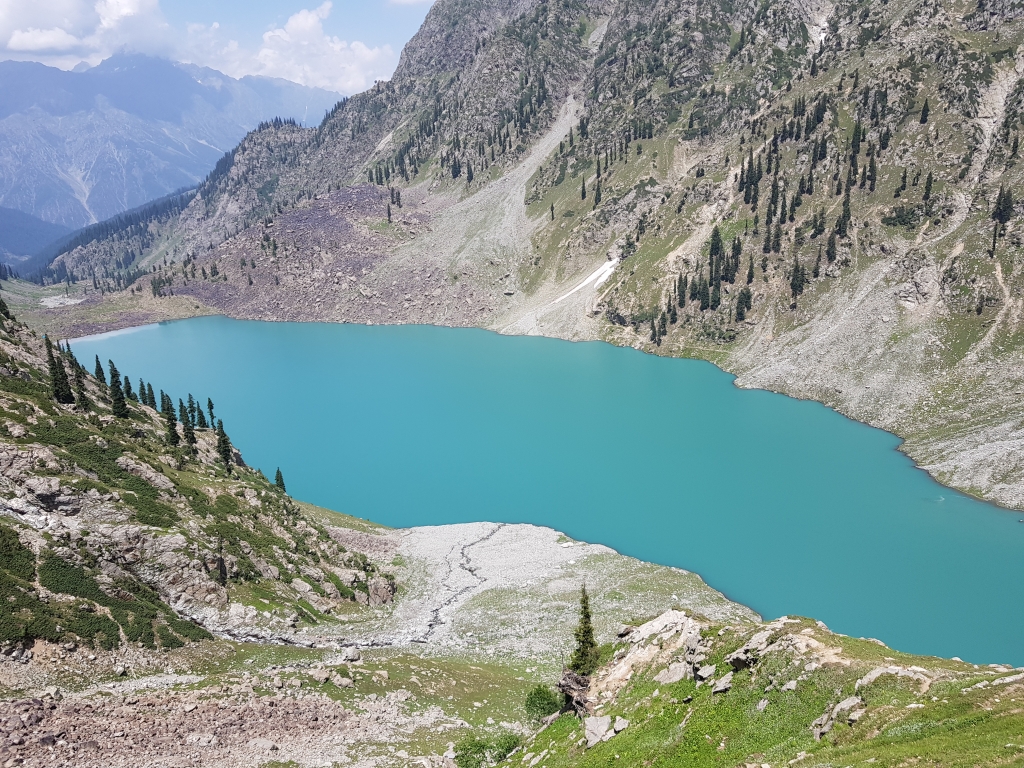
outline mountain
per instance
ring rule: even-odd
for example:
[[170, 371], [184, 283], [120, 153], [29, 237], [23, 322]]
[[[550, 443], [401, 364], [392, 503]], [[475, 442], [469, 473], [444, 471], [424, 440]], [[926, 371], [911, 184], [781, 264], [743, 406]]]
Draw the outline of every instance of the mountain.
[[203, 183], [184, 209], [116, 227], [56, 259], [46, 279], [77, 279], [86, 302], [34, 317], [67, 334], [204, 311], [265, 319], [436, 323], [609, 341], [659, 354], [705, 358], [739, 375], [737, 383], [814, 399], [906, 439], [901, 448], [942, 482], [1010, 507], [1024, 508], [1024, 352], [1020, 134], [1024, 112], [1024, 27], [1016, 4], [983, 2], [954, 11], [916, 0], [848, 4], [595, 0], [439, 0], [405, 51], [393, 78], [339, 105], [314, 129], [279, 123], [251, 132]]
[[277, 79], [246, 77], [239, 80], [210, 69], [139, 55], [119, 54], [84, 72], [64, 71], [36, 63], [0, 61], [0, 204], [72, 230], [94, 223], [201, 180], [213, 168], [219, 158], [260, 122], [278, 117], [299, 120], [317, 120], [341, 98], [338, 94]]
[[60, 225], [47, 222], [15, 209], [0, 207], [0, 259], [11, 262], [33, 255], [48, 245], [70, 233], [69, 229]]

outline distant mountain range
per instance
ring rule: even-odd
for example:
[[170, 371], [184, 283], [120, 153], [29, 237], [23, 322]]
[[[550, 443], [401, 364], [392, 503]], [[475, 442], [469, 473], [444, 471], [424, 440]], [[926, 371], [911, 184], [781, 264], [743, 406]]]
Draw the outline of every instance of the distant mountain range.
[[10, 208], [0, 207], [0, 260], [15, 264], [26, 256], [37, 252], [40, 248], [69, 234], [72, 230], [61, 225], [44, 221], [29, 214]]
[[[285, 80], [256, 77], [232, 78], [215, 70], [138, 55], [117, 55], [88, 70], [69, 72], [30, 62], [0, 61], [0, 205], [70, 230], [110, 217], [185, 186], [194, 185], [211, 171], [219, 158], [262, 121], [280, 117], [316, 123], [341, 98], [336, 92], [304, 87]], [[55, 238], [41, 241], [34, 236], [49, 237], [52, 231], [4, 216], [0, 247], [11, 253], [9, 226], [16, 226], [14, 255], [28, 255]]]

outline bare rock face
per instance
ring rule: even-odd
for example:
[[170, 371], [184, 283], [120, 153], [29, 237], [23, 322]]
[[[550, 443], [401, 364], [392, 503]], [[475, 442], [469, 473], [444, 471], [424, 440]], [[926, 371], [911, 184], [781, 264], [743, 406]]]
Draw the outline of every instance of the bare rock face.
[[175, 487], [172, 481], [149, 465], [134, 458], [128, 455], [124, 455], [116, 459], [116, 464], [126, 471], [144, 480], [155, 487], [166, 491], [175, 492]]
[[395, 592], [395, 586], [393, 582], [381, 577], [374, 577], [368, 581], [368, 598], [370, 606], [375, 606], [384, 605], [392, 602]]

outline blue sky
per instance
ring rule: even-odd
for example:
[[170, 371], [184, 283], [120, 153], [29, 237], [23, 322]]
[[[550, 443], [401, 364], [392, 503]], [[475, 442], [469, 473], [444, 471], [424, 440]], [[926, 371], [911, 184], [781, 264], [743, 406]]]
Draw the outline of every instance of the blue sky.
[[142, 53], [208, 66], [236, 77], [252, 74], [279, 77], [349, 95], [365, 89], [376, 80], [391, 77], [403, 46], [418, 29], [430, 7], [431, 0], [0, 0], [0, 59], [30, 60], [67, 69], [83, 64], [93, 65], [119, 51]]

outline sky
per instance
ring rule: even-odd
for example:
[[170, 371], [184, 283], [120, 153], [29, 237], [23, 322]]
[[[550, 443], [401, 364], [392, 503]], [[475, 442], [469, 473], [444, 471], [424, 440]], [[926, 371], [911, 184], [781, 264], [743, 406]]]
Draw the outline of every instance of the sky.
[[0, 0], [0, 59], [35, 61], [65, 69], [96, 64], [118, 52], [142, 53], [214, 68], [234, 77], [261, 75], [278, 77], [348, 95], [367, 89], [376, 80], [391, 77], [403, 46], [419, 28], [433, 0], [325, 0], [317, 5], [317, 0]]

